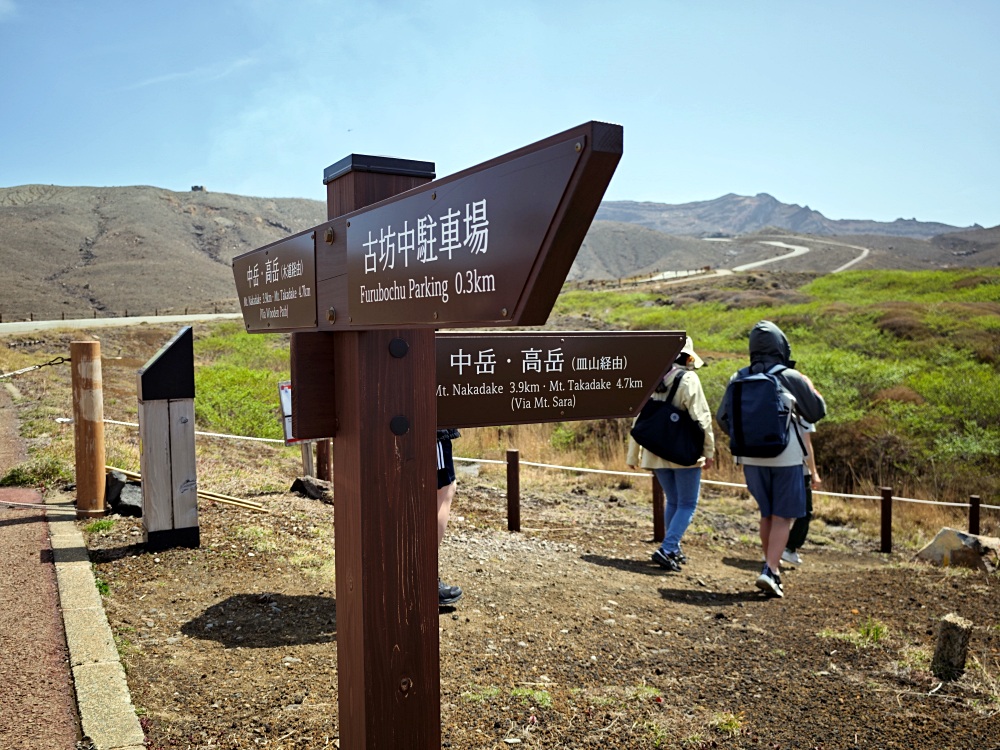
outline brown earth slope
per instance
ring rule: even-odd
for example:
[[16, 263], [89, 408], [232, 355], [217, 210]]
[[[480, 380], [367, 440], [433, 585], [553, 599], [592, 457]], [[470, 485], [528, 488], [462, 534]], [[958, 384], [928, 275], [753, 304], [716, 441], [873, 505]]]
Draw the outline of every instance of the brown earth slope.
[[[684, 548], [691, 559], [681, 574], [668, 574], [651, 563], [650, 519], [644, 492], [618, 482], [604, 485], [549, 477], [531, 482], [522, 499], [522, 534], [504, 530], [502, 487], [493, 479], [464, 472], [450, 530], [441, 551], [441, 575], [466, 589], [464, 599], [440, 615], [442, 738], [448, 748], [832, 748], [994, 747], [1000, 734], [1000, 640], [995, 599], [996, 577], [909, 564], [904, 556], [883, 556], [831, 526], [818, 531], [804, 553], [805, 565], [785, 573], [787, 598], [766, 600], [752, 585], [760, 564], [754, 537], [754, 512], [748, 500], [707, 489]], [[331, 506], [289, 495], [258, 497], [271, 512], [267, 515], [211, 505], [202, 508], [202, 548], [146, 554], [136, 520], [119, 519], [111, 531], [88, 539], [97, 575], [111, 587], [105, 602], [151, 748], [323, 748], [338, 747], [337, 631]], [[941, 683], [928, 672], [938, 623], [950, 611], [975, 622], [968, 672], [957, 682]]]

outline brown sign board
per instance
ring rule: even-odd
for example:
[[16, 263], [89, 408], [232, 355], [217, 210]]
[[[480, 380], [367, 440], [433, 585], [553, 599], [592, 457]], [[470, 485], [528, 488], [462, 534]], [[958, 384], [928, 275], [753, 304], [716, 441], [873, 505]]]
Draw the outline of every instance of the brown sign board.
[[634, 416], [672, 364], [684, 343], [685, 332], [647, 332], [605, 333], [595, 332], [439, 333], [436, 338], [438, 427], [474, 427]]
[[385, 324], [412, 321], [441, 325], [457, 322], [503, 323], [511, 317], [559, 203], [582, 153], [581, 138], [573, 138], [399, 201], [368, 211], [349, 220], [347, 231], [348, 303], [354, 325]]
[[247, 330], [252, 332], [277, 331], [293, 328], [299, 330], [315, 328], [317, 324], [315, 293], [316, 283], [315, 240], [308, 234], [298, 234], [253, 252], [233, 258], [233, 269], [238, 295]]
[[[623, 151], [622, 126], [590, 122], [445, 178], [433, 181], [234, 259], [233, 267], [247, 331], [359, 330], [396, 327], [470, 327], [544, 324], [593, 219]], [[247, 273], [294, 247], [306, 267], [311, 245], [315, 271], [315, 293], [309, 302], [299, 296], [300, 313], [268, 289], [273, 302], [260, 301], [247, 286]]]

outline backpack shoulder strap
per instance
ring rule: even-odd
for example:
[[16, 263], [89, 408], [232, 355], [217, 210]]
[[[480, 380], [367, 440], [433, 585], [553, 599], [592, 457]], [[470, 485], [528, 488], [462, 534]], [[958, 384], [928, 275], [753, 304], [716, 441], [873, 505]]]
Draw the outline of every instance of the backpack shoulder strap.
[[681, 380], [686, 371], [682, 369], [677, 376], [673, 380], [672, 385], [666, 399], [666, 403], [671, 404], [679, 386]]

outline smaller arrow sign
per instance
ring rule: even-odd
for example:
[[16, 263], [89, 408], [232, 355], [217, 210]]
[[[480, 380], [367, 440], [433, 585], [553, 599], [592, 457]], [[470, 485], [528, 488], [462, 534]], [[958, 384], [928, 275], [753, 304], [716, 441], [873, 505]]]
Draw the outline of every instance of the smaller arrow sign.
[[472, 427], [634, 416], [673, 362], [685, 341], [684, 332], [640, 332], [618, 333], [574, 332], [573, 333], [463, 334], [439, 333], [436, 340], [438, 427]]
[[316, 289], [315, 232], [293, 236], [256, 251], [233, 259], [233, 268], [237, 291], [247, 330], [253, 332], [264, 332], [274, 330], [315, 328], [317, 324]]

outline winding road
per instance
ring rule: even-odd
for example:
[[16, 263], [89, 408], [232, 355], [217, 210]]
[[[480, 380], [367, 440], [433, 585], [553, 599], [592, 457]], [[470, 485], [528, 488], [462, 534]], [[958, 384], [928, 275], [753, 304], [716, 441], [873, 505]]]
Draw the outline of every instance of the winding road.
[[[761, 244], [791, 249], [791, 252], [780, 256], [735, 267], [731, 270], [738, 272], [803, 255], [810, 252], [812, 248], [799, 245], [793, 245], [777, 241], [762, 241]], [[824, 240], [824, 244], [850, 248], [861, 251], [859, 255], [847, 263], [831, 271], [832, 274], [845, 270], [869, 256], [870, 250], [864, 247]]]

